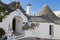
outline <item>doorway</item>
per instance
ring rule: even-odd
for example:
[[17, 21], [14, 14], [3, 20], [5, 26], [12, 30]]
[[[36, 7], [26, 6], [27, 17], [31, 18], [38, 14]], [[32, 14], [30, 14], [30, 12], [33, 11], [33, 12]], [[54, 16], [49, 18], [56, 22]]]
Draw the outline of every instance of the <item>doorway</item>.
[[14, 33], [15, 32], [16, 20], [17, 19], [13, 18], [12, 26], [13, 32]]
[[14, 17], [12, 21], [12, 26], [13, 32], [16, 36], [24, 34], [24, 30], [22, 29], [22, 25], [23, 23], [22, 18], [17, 16], [18, 17]]

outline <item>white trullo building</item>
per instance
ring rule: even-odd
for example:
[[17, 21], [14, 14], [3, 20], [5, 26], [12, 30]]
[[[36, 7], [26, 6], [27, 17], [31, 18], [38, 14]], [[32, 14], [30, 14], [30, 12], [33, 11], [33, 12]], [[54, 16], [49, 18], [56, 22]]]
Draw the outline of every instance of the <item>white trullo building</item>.
[[[2, 17], [2, 21], [0, 18], [0, 29], [1, 27], [4, 31], [5, 29], [5, 34], [11, 36], [13, 33], [14, 35], [14, 37], [17, 38], [17, 39], [22, 37], [22, 38], [26, 37], [24, 38], [31, 37], [42, 38], [55, 39], [60, 39], [60, 18], [55, 15], [49, 7], [48, 5], [44, 5], [39, 13], [35, 16], [31, 16], [29, 10], [30, 12], [29, 8], [30, 10], [30, 4], [27, 5], [27, 11], [24, 10], [21, 6], [19, 2], [14, 2], [16, 1], [9, 3], [11, 4], [4, 4], [4, 3], [0, 1], [0, 9], [1, 11], [1, 6], [5, 8], [7, 10], [4, 10], [10, 14], [7, 15], [3, 18], [3, 16]], [[0, 15], [5, 15], [5, 14], [2, 13], [4, 12], [0, 12]], [[27, 13], [27, 14], [26, 15], [26, 13]], [[11, 35], [11, 33], [12, 33], [12, 34]], [[9, 38], [9, 37], [8, 36], [8, 38]]]
[[57, 15], [56, 16], [60, 17], [60, 11], [58, 10], [59, 11], [55, 11], [53, 12]]

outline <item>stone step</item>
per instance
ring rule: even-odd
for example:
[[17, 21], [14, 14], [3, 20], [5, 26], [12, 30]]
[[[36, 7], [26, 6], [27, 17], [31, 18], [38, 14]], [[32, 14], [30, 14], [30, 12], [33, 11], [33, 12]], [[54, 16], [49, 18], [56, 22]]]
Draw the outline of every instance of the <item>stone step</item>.
[[15, 39], [19, 39], [25, 35], [23, 34], [21, 35], [15, 36]]

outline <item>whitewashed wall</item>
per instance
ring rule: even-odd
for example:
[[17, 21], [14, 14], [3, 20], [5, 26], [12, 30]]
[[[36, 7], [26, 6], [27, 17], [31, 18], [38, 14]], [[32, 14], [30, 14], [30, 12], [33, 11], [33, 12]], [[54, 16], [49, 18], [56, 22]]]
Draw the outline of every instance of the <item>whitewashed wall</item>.
[[8, 30], [9, 24], [12, 29], [12, 22], [14, 17], [21, 17], [23, 22], [27, 22], [28, 21], [25, 15], [18, 9], [16, 9], [16, 10], [12, 12], [5, 18], [4, 18], [2, 23], [0, 23], [0, 26], [5, 29], [6, 32], [8, 32]]
[[[60, 25], [52, 23], [40, 23], [39, 27], [33, 30], [29, 29], [30, 30], [25, 30], [25, 36], [28, 37], [35, 37], [46, 38], [59, 39], [60, 39]], [[12, 22], [13, 18], [18, 16], [22, 18], [23, 20], [21, 21], [26, 22], [28, 22], [28, 20], [25, 16], [21, 11], [17, 9], [17, 10], [14, 11], [9, 14], [11, 15], [9, 15], [4, 19], [3, 20], [2, 24], [0, 21], [0, 27], [4, 29], [5, 29], [6, 33], [7, 33], [8, 31], [9, 23], [12, 29]], [[49, 34], [49, 25], [53, 25], [54, 30], [54, 34], [52, 38]]]
[[[25, 37], [36, 37], [43, 38], [56, 39], [60, 39], [60, 25], [59, 25], [52, 23], [40, 23], [39, 27], [33, 30], [30, 29], [25, 31]], [[49, 25], [53, 25], [53, 35], [51, 35], [53, 36], [49, 35]]]
[[31, 30], [26, 30], [25, 33], [26, 36], [35, 37], [45, 38], [49, 38], [50, 37], [49, 32], [49, 25], [52, 23], [40, 23], [38, 28], [37, 28], [33, 30], [29, 29]]
[[60, 39], [60, 25], [54, 24], [54, 35], [53, 39]]

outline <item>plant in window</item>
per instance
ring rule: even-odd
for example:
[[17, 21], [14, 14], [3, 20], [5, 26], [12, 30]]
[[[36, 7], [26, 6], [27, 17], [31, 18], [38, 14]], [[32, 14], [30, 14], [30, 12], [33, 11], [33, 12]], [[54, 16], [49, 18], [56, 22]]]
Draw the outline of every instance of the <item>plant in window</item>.
[[21, 28], [24, 30], [28, 30], [29, 28], [29, 27], [28, 23], [24, 23], [24, 26]]
[[25, 22], [22, 23], [25, 24]]
[[33, 30], [37, 27], [38, 28], [39, 27], [39, 23], [31, 23], [30, 29], [34, 29]]

